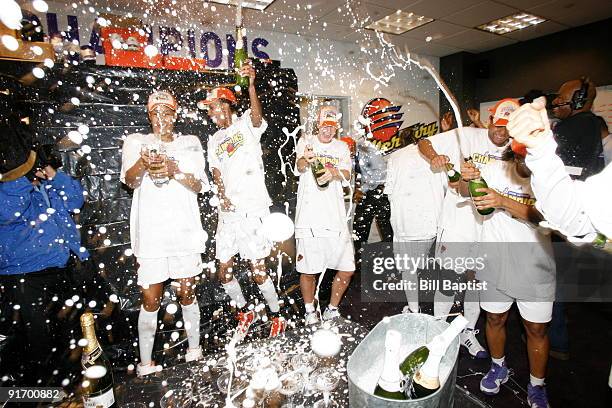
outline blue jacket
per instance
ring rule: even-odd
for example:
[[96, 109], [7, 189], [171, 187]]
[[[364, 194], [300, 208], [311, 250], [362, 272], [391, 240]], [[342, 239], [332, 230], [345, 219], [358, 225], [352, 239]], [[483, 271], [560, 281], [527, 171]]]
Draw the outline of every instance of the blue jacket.
[[8, 182], [0, 182], [0, 275], [9, 275], [35, 272], [52, 267], [65, 267], [72, 250], [82, 261], [90, 256], [81, 245], [80, 234], [71, 216], [71, 212], [80, 209], [84, 203], [83, 189], [79, 181], [58, 170], [53, 180], [44, 180], [38, 188], [34, 187], [30, 181], [24, 177]]

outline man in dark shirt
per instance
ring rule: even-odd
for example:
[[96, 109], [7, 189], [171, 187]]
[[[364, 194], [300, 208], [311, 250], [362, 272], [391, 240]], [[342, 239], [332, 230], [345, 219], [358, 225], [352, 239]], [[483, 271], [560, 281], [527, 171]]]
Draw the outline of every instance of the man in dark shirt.
[[583, 180], [590, 176], [603, 170], [604, 164], [601, 158], [602, 146], [599, 123], [596, 115], [590, 112], [596, 95], [595, 85], [587, 78], [566, 81], [560, 88], [557, 97], [552, 101], [553, 113], [560, 121], [553, 130], [558, 144], [558, 154], [565, 165], [568, 172], [572, 178]]

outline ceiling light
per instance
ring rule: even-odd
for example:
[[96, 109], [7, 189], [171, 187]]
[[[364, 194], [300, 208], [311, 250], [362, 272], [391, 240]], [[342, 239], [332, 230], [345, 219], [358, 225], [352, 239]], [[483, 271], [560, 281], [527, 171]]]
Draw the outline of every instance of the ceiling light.
[[475, 28], [485, 31], [497, 34], [505, 34], [539, 24], [546, 21], [546, 19], [524, 12], [520, 12], [515, 14], [492, 21], [478, 26]]
[[393, 34], [402, 34], [432, 21], [434, 19], [416, 15], [413, 13], [408, 13], [397, 9], [397, 11], [374, 22], [364, 28], [368, 29]]
[[[241, 2], [243, 8], [247, 8], [259, 10], [264, 10], [271, 4], [276, 0], [245, 0]], [[205, 0], [208, 2], [222, 4], [228, 4], [237, 5], [239, 0]]]

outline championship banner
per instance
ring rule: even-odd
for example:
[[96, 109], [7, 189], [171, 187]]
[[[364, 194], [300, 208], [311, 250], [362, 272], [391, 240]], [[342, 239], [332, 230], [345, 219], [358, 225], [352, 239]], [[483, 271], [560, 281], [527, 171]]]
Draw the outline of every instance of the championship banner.
[[427, 137], [438, 133], [438, 123], [434, 121], [426, 124], [421, 122], [416, 123], [407, 127], [400, 129], [403, 123], [402, 118], [404, 114], [401, 110], [403, 105], [395, 105], [386, 98], [374, 98], [367, 102], [362, 110], [361, 115], [365, 120], [366, 138], [375, 145], [384, 156], [396, 150], [412, 143], [416, 143], [420, 138]]

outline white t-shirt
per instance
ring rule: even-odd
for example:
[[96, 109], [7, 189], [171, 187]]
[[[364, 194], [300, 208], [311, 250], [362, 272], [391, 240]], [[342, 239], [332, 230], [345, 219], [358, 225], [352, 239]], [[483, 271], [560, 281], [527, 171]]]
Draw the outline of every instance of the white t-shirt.
[[421, 154], [416, 145], [410, 145], [392, 152], [387, 158], [387, 176], [384, 193], [388, 194], [391, 206], [391, 222], [394, 232], [394, 240], [418, 240], [435, 238], [437, 232], [447, 181], [446, 173], [441, 171], [433, 173], [428, 162]]
[[[201, 224], [200, 213], [197, 201], [197, 194], [173, 179], [158, 188], [146, 172], [141, 183], [134, 191], [130, 216], [130, 234], [132, 250], [137, 257], [148, 258], [156, 258], [186, 255], [205, 252], [206, 235]], [[205, 157], [200, 141], [196, 136], [178, 134], [172, 142], [161, 142], [154, 134], [130, 134], [124, 141], [122, 151], [122, 163], [120, 180], [125, 183], [125, 174], [139, 159], [142, 146], [146, 144], [163, 144], [168, 157], [177, 161], [180, 172], [193, 174], [202, 184], [202, 191], [207, 191], [209, 186], [205, 171]]]
[[265, 184], [265, 176], [260, 141], [262, 134], [267, 130], [267, 123], [263, 118], [260, 127], [254, 127], [251, 121], [250, 110], [246, 111], [227, 128], [219, 130], [208, 139], [208, 158], [210, 169], [216, 168], [220, 171], [225, 190], [225, 195], [235, 207], [235, 212], [244, 214], [258, 212], [268, 208], [272, 203]]
[[[297, 197], [297, 205], [295, 223], [295, 238], [301, 238], [311, 236], [337, 236], [343, 232], [348, 232], [347, 217], [343, 196], [342, 180], [332, 180], [326, 188], [319, 188], [310, 168], [304, 172], [300, 174]], [[340, 170], [352, 171], [352, 164], [348, 144], [334, 138], [329, 144], [321, 143], [316, 136], [311, 135], [300, 138], [296, 147], [296, 159], [303, 157], [306, 146], [310, 145], [313, 149], [316, 158], [326, 167], [335, 167]]]
[[[492, 252], [484, 271], [478, 273], [478, 278], [495, 284], [498, 289], [516, 298], [537, 301], [548, 301], [554, 299], [555, 287], [555, 265], [549, 231], [538, 227], [526, 221], [512, 217], [510, 213], [502, 209], [496, 209], [493, 213], [483, 217], [483, 222], [481, 238], [482, 242], [495, 244], [482, 244], [481, 249], [487, 252]], [[484, 166], [481, 173], [488, 186], [504, 196], [524, 204], [535, 205], [535, 197], [532, 191], [529, 178], [520, 177], [516, 169], [516, 164], [512, 161], [505, 162], [495, 160]]]
[[[441, 219], [439, 227], [443, 233], [442, 240], [446, 242], [474, 242], [479, 240], [480, 229], [482, 217], [475, 209], [470, 198], [461, 197], [455, 190], [449, 189], [444, 199]], [[488, 136], [488, 129], [468, 128], [463, 128], [464, 138], [460, 141], [464, 156], [471, 156], [474, 163], [480, 170], [487, 162], [501, 160], [501, 154], [506, 146], [499, 147], [492, 143]], [[435, 135], [428, 138], [438, 154], [445, 155], [449, 157], [456, 170], [460, 172], [460, 163], [464, 159], [461, 153], [458, 138], [458, 129], [453, 130]]]

